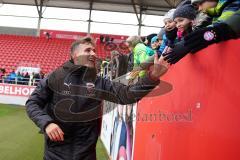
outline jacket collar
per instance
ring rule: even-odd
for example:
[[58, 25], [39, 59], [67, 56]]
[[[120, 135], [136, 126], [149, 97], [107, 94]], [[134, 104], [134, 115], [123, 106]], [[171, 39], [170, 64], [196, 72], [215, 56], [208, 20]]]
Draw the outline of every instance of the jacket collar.
[[68, 74], [66, 76], [64, 81], [67, 83], [70, 81], [72, 75], [75, 74], [79, 74], [83, 76], [86, 81], [90, 81], [94, 82], [95, 81], [97, 76], [96, 69], [86, 67], [86, 66], [79, 65], [75, 65], [72, 60], [70, 60], [68, 61], [63, 64], [63, 68]]

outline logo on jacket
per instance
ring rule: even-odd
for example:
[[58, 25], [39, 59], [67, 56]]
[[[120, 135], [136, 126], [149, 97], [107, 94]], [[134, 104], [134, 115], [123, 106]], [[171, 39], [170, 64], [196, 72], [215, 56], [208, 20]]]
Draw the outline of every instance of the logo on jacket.
[[62, 94], [66, 95], [70, 95], [71, 93], [71, 92], [67, 90], [63, 90], [62, 93]]
[[212, 41], [213, 40], [215, 36], [213, 32], [209, 31], [208, 31], [204, 33], [204, 39], [207, 41]]
[[88, 83], [90, 82], [86, 83], [86, 88], [88, 92], [89, 97], [90, 96], [94, 96], [95, 94], [95, 84], [93, 83]]

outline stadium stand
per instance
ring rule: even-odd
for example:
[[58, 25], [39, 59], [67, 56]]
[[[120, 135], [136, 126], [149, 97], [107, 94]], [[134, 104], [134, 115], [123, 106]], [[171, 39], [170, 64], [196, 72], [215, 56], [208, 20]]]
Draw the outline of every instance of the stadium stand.
[[69, 46], [71, 45], [72, 41], [72, 40], [53, 39], [49, 40], [42, 38], [33, 37], [25, 36], [1, 35], [0, 35], [0, 43], [2, 47], [1, 46], [0, 53], [0, 57], [2, 60], [0, 63], [1, 66], [5, 65], [6, 71], [8, 74], [10, 72], [12, 67], [16, 67], [21, 63], [26, 63], [34, 65], [40, 65], [41, 69], [44, 73], [48, 73], [49, 72], [61, 64], [67, 59], [68, 59], [69, 54]]
[[[0, 61], [0, 67], [5, 67], [7, 75], [11, 70], [11, 69], [20, 65], [24, 63], [29, 65], [30, 64], [34, 66], [39, 65], [41, 69], [44, 73], [48, 73], [59, 66], [66, 61], [69, 57], [69, 51], [71, 44], [74, 40], [72, 39], [56, 39], [58, 38], [47, 39], [44, 37], [34, 37], [28, 36], [10, 35], [2, 34], [0, 37], [0, 42], [1, 46], [0, 53], [0, 59], [3, 61]], [[98, 39], [96, 49], [98, 58], [104, 58], [110, 55], [110, 50], [106, 50], [105, 44], [100, 44], [100, 42]], [[95, 34], [94, 37], [98, 37]]]

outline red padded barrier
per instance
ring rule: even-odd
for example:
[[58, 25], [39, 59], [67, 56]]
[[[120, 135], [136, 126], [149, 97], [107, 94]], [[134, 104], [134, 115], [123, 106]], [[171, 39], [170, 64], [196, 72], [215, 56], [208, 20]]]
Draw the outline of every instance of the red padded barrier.
[[162, 79], [172, 84], [173, 88], [172, 91], [161, 96], [145, 98], [138, 103], [138, 108], [135, 145], [134, 148], [134, 160], [240, 160], [240, 154], [239, 150], [240, 142], [240, 73], [239, 69], [240, 65], [240, 40], [232, 40], [211, 46], [193, 55], [188, 55], [178, 63], [172, 66], [167, 73]]

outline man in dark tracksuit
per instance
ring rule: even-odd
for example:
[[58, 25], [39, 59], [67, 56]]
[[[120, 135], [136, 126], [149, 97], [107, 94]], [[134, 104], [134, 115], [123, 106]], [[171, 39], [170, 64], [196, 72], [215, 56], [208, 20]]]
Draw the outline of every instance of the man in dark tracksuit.
[[127, 104], [134, 103], [149, 93], [155, 86], [159, 84], [159, 77], [167, 72], [167, 63], [161, 59], [155, 58], [153, 70], [149, 72], [147, 76], [134, 85], [128, 86], [99, 77], [96, 76], [95, 63], [95, 56], [94, 43], [92, 39], [88, 37], [86, 37], [72, 44], [71, 51], [71, 60], [67, 62], [57, 69], [44, 79], [40, 81], [38, 85], [26, 103], [26, 109], [29, 116], [36, 125], [40, 128], [42, 133], [44, 133], [45, 143], [44, 160], [96, 160], [96, 145], [99, 133], [99, 119], [102, 114], [101, 104], [102, 100], [105, 100], [121, 104]]

